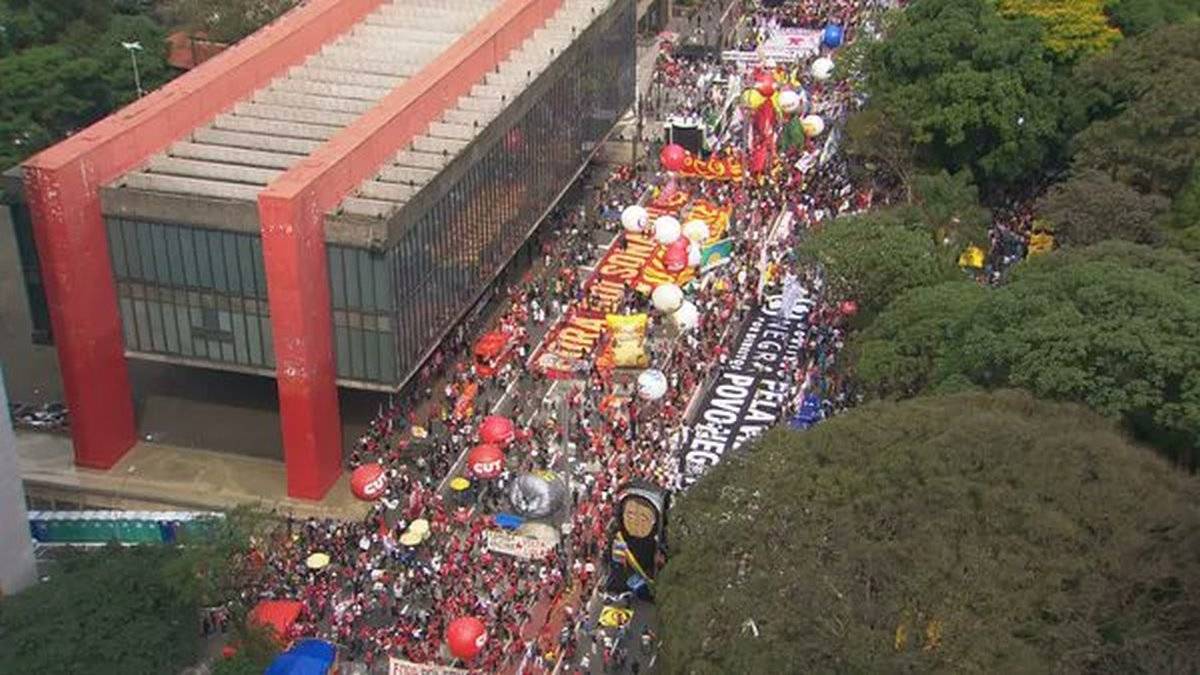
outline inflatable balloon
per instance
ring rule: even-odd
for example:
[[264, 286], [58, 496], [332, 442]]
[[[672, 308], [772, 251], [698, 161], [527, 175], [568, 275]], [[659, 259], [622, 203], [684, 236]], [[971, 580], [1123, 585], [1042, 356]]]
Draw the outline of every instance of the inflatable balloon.
[[374, 501], [384, 494], [387, 482], [386, 471], [381, 464], [372, 462], [359, 466], [352, 472], [350, 480], [350, 488], [355, 497], [364, 501]]
[[670, 313], [676, 311], [681, 305], [683, 301], [683, 295], [682, 291], [678, 285], [671, 283], [666, 283], [658, 286], [653, 289], [651, 297], [653, 306], [662, 313]]
[[688, 266], [689, 257], [688, 240], [684, 238], [680, 237], [668, 247], [664, 255], [664, 265], [667, 271], [673, 274], [681, 272]]
[[563, 481], [550, 472], [540, 472], [536, 474], [523, 474], [514, 479], [508, 495], [514, 512], [523, 517], [530, 518], [544, 518], [559, 510], [566, 501], [567, 487]]
[[768, 73], [764, 73], [755, 78], [754, 90], [766, 98], [770, 98], [775, 92], [774, 79], [772, 75]]
[[680, 145], [672, 143], [664, 146], [660, 152], [660, 162], [663, 168], [670, 172], [679, 171], [684, 165], [686, 157], [686, 150]]
[[475, 617], [460, 617], [451, 622], [447, 628], [446, 635], [446, 641], [452, 655], [465, 661], [470, 661], [481, 652], [487, 639], [486, 627], [483, 621]]
[[480, 439], [483, 443], [497, 445], [503, 448], [515, 438], [515, 427], [512, 421], [505, 417], [492, 415], [485, 418], [480, 425], [479, 434]]
[[655, 369], [648, 369], [639, 374], [637, 381], [637, 391], [639, 398], [652, 401], [660, 399], [667, 393], [668, 383], [666, 376], [659, 370]]
[[747, 89], [744, 93], [742, 99], [744, 105], [752, 110], [757, 110], [768, 99], [755, 89]]
[[681, 236], [681, 227], [679, 221], [675, 218], [668, 215], [658, 217], [654, 224], [654, 234], [655, 238], [659, 244], [666, 246], [670, 245]]
[[824, 29], [822, 37], [822, 41], [825, 46], [834, 49], [840, 47], [843, 41], [843, 30], [841, 26], [836, 24], [829, 24]]
[[801, 96], [792, 90], [784, 90], [779, 93], [779, 106], [781, 111], [788, 114], [796, 113], [800, 109], [802, 102]]
[[823, 120], [819, 115], [812, 114], [803, 118], [802, 123], [805, 136], [812, 138], [821, 135], [825, 129], [825, 124]]
[[706, 242], [710, 235], [709, 228], [706, 222], [696, 219], [689, 221], [683, 225], [682, 234], [690, 241], [696, 243], [702, 243]]
[[815, 60], [811, 67], [811, 72], [813, 79], [819, 82], [823, 82], [827, 80], [832, 76], [834, 69], [834, 63], [832, 59], [823, 56]]
[[621, 215], [621, 221], [624, 228], [627, 232], [638, 233], [644, 231], [648, 223], [648, 213], [645, 208], [637, 204], [628, 206], [624, 209]]
[[698, 267], [702, 260], [702, 252], [700, 243], [696, 242], [691, 242], [687, 248], [687, 267]]
[[677, 328], [684, 331], [693, 329], [699, 324], [699, 311], [695, 304], [686, 299], [675, 312], [670, 316]]
[[493, 479], [498, 477], [503, 473], [505, 456], [503, 450], [496, 445], [486, 443], [477, 446], [471, 450], [466, 459], [466, 467], [471, 474], [480, 479]]

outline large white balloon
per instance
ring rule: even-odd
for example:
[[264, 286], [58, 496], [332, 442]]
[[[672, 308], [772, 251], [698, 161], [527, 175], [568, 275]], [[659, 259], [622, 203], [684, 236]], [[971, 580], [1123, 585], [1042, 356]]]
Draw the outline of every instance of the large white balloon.
[[792, 114], [796, 112], [800, 109], [803, 102], [801, 96], [793, 90], [785, 90], [779, 93], [779, 106], [781, 111], [788, 114]]
[[813, 114], [804, 117], [801, 122], [805, 135], [811, 138], [821, 135], [825, 129], [825, 123], [819, 115]]
[[637, 389], [639, 397], [645, 400], [657, 400], [662, 398], [666, 394], [668, 386], [667, 378], [660, 370], [654, 369], [648, 369], [639, 374], [637, 381]]
[[672, 244], [681, 236], [681, 225], [677, 219], [667, 214], [656, 219], [654, 226], [654, 234], [657, 242], [665, 246]]
[[644, 231], [648, 223], [648, 213], [645, 208], [637, 204], [628, 206], [624, 209], [621, 215], [621, 221], [624, 228], [627, 232], [638, 233]]
[[697, 307], [691, 301], [685, 300], [675, 312], [671, 315], [671, 319], [678, 328], [682, 330], [690, 330], [696, 327], [699, 321], [699, 312]]
[[814, 61], [811, 67], [811, 75], [817, 81], [822, 82], [828, 80], [832, 76], [834, 69], [834, 64], [833, 60], [826, 56], [822, 56]]
[[689, 246], [687, 252], [688, 256], [687, 263], [689, 267], [695, 267], [699, 266], [702, 260], [702, 250], [700, 244], [697, 242], [692, 242]]
[[683, 301], [683, 294], [681, 289], [677, 284], [667, 283], [655, 287], [651, 297], [653, 306], [661, 312], [670, 314], [680, 308]]
[[683, 235], [690, 241], [696, 243], [705, 243], [709, 237], [709, 227], [703, 220], [691, 220], [684, 224], [682, 229]]

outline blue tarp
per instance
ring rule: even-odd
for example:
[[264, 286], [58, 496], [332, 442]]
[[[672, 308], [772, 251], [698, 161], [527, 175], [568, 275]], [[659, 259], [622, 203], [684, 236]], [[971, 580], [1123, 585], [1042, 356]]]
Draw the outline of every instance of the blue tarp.
[[521, 526], [524, 522], [524, 518], [515, 514], [501, 513], [494, 516], [494, 521], [497, 526], [503, 529], [510, 530], [514, 530]]
[[806, 429], [814, 425], [823, 419], [824, 415], [821, 405], [821, 398], [817, 395], [813, 394], [809, 394], [805, 396], [799, 409], [790, 421], [790, 426], [797, 429]]
[[336, 657], [336, 648], [331, 644], [322, 640], [310, 639], [296, 643], [292, 648], [278, 656], [265, 671], [265, 675], [326, 675], [334, 664]]

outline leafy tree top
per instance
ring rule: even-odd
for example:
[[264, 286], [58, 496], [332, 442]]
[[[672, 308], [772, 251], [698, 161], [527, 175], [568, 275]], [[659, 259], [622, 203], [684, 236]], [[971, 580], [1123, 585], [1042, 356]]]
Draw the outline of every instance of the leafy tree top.
[[915, 391], [973, 385], [984, 387], [1023, 387], [1042, 397], [1083, 402], [1108, 417], [1125, 421], [1134, 431], [1185, 464], [1200, 465], [1200, 265], [1179, 251], [1154, 249], [1110, 241], [1095, 247], [1053, 253], [1028, 260], [1015, 269], [1010, 283], [983, 296], [940, 289], [919, 289], [899, 298], [857, 340], [853, 352], [859, 355], [866, 389], [885, 395], [911, 395]]
[[1131, 444], [1102, 419], [1078, 406], [1040, 401], [1022, 392], [971, 393], [865, 406], [804, 432], [772, 431], [743, 454], [727, 459], [677, 501], [672, 513], [673, 553], [657, 585], [665, 672], [711, 673], [860, 672], [1016, 673], [1049, 671], [1108, 673], [1187, 672], [1200, 667], [1195, 630], [1200, 614], [1200, 519], [1197, 481], [1171, 469], [1151, 452]]
[[992, 0], [915, 0], [890, 22], [887, 38], [865, 46], [860, 62], [871, 104], [885, 110], [892, 123], [905, 126], [918, 146], [918, 159], [953, 172], [969, 167], [981, 184], [1018, 182], [1056, 155], [1063, 140], [1063, 104], [1053, 56], [1042, 43], [1042, 27], [1032, 18], [1007, 19], [998, 14]]
[[935, 244], [926, 226], [912, 220], [915, 212], [910, 209], [893, 209], [859, 216], [839, 218], [827, 223], [821, 230], [810, 233], [801, 245], [801, 253], [819, 263], [825, 270], [827, 282], [836, 295], [855, 299], [867, 314], [885, 306], [891, 299], [908, 289], [936, 283], [954, 277], [953, 254]]
[[1073, 61], [1086, 54], [1105, 51], [1121, 39], [1121, 32], [1109, 24], [1109, 18], [1105, 11], [1106, 0], [1073, 0], [1069, 2], [1058, 0], [1000, 0], [999, 7], [1002, 15], [1009, 17], [1027, 16], [1038, 20], [1044, 27], [1043, 41], [1047, 48], [1063, 61]]

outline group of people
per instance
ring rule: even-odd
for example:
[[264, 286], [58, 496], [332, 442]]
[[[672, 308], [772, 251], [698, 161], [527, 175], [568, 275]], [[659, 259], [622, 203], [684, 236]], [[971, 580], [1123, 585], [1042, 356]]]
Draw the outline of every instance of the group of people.
[[[779, 160], [770, 174], [736, 181], [681, 180], [679, 188], [695, 198], [733, 207], [734, 252], [728, 263], [702, 275], [691, 294], [701, 318], [692, 330], [668, 329], [665, 317], [652, 317], [651, 365], [668, 376], [667, 394], [658, 400], [640, 400], [630, 379], [592, 360], [591, 368], [553, 386], [560, 395], [547, 396], [550, 383], [531, 361], [537, 345], [572, 303], [585, 299], [589, 269], [609, 245], [622, 245], [621, 210], [645, 196], [653, 205], [667, 179], [662, 173], [622, 167], [595, 181], [582, 202], [559, 208], [538, 233], [541, 254], [521, 281], [497, 290], [497, 311], [483, 313], [479, 324], [453, 332], [410, 392], [386, 406], [348, 457], [350, 468], [376, 461], [386, 470], [386, 488], [362, 521], [292, 520], [257, 545], [249, 557], [242, 599], [248, 606], [263, 598], [298, 599], [305, 605], [292, 636], [318, 636], [338, 643], [342, 658], [382, 670], [389, 657], [420, 663], [453, 663], [445, 647], [447, 625], [458, 616], [482, 619], [488, 634], [480, 653], [464, 666], [486, 672], [547, 670], [560, 660], [582, 673], [599, 663], [617, 667], [629, 649], [602, 632], [583, 608], [603, 578], [617, 494], [626, 482], [644, 479], [671, 491], [682, 487], [680, 447], [689, 406], [726, 361], [738, 327], [766, 296], [780, 293], [785, 277], [799, 278], [816, 304], [809, 315], [804, 353], [795, 373], [794, 400], [814, 390], [830, 401], [830, 411], [853, 403], [853, 396], [830, 372], [844, 335], [843, 314], [819, 295], [819, 273], [804, 267], [795, 252], [799, 239], [822, 221], [870, 205], [871, 190], [855, 184], [837, 156], [820, 163], [818, 138]], [[549, 471], [569, 487], [565, 505], [545, 520], [557, 539], [544, 556], [528, 559], [490, 550], [488, 532], [497, 527], [495, 515], [511, 508], [506, 488], [516, 476]], [[483, 418], [496, 410], [512, 420], [516, 426], [499, 478], [474, 480], [471, 489], [450, 490], [451, 477], [469, 477], [461, 458], [477, 442]], [[684, 63], [662, 60], [664, 87], [741, 76], [716, 61]], [[480, 332], [497, 330], [512, 338], [510, 355], [483, 373], [470, 350]], [[851, 1], [804, 0], [786, 6], [808, 8], [792, 17], [819, 26], [834, 18], [852, 26]], [[852, 103], [846, 88], [808, 84], [813, 104], [839, 110]], [[696, 115], [713, 118], [721, 97], [683, 95], [666, 98]], [[616, 313], [646, 310], [648, 299], [631, 290], [621, 301]], [[421, 521], [428, 534], [414, 544], [400, 542]], [[328, 563], [314, 568], [307, 561], [315, 551], [328, 555]], [[791, 225], [778, 227], [787, 212]]]

